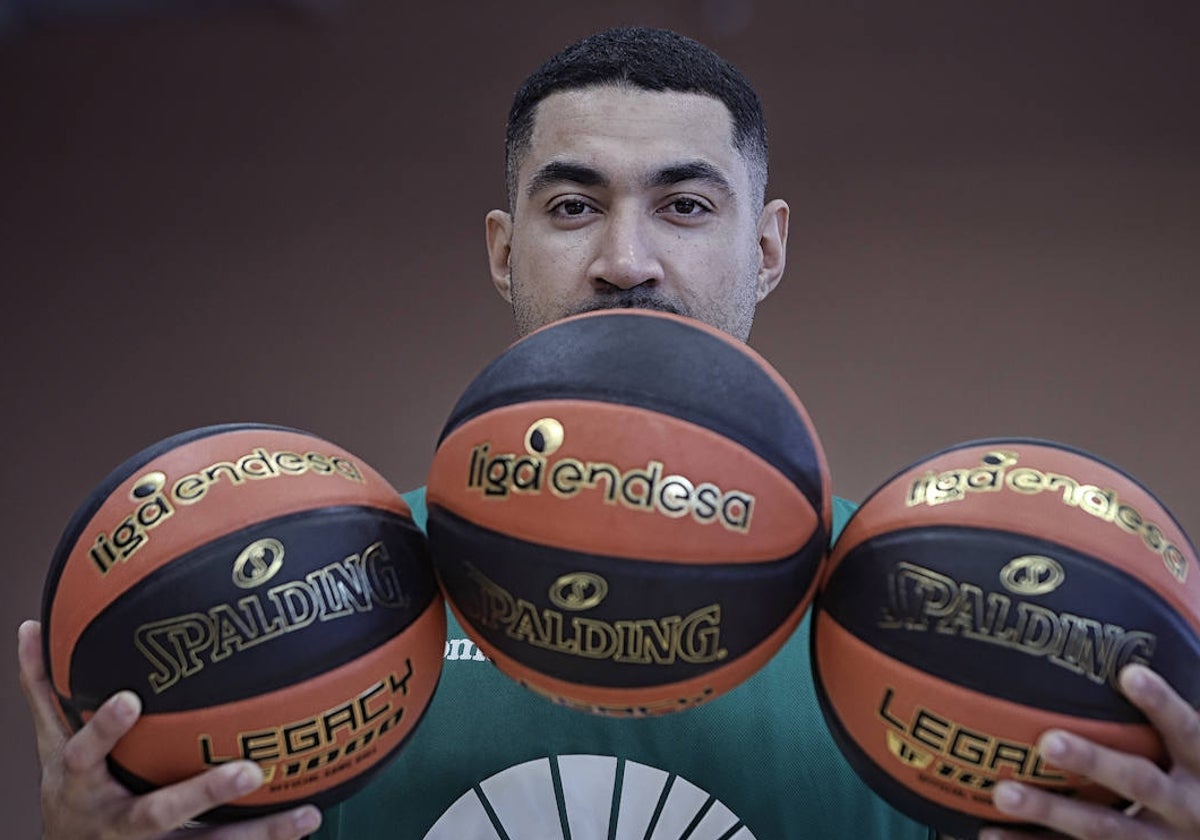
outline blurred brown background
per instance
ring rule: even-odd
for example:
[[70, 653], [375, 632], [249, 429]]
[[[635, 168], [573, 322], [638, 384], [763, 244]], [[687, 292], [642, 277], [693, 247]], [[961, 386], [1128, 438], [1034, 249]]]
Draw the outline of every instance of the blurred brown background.
[[1015, 433], [1057, 439], [1094, 451], [1132, 472], [1158, 493], [1193, 534], [1200, 534], [1200, 488], [1189, 473], [1200, 460], [1194, 329], [1200, 310], [1200, 120], [1198, 108], [1200, 5], [1189, 2], [799, 2], [673, 0], [598, 4], [331, 2], [120, 2], [90, 2], [0, 0], [0, 260], [5, 434], [0, 438], [7, 561], [3, 713], [11, 734], [2, 768], [7, 837], [36, 835], [36, 759], [11, 652], [19, 619], [37, 615], [47, 559], [66, 520], [96, 482], [125, 457], [176, 430], [227, 420], [265, 420], [308, 428], [349, 447], [404, 489], [422, 483], [442, 420], [467, 380], [512, 338], [507, 308], [489, 287], [482, 240], [484, 212], [503, 203], [502, 126], [514, 87], [545, 56], [588, 31], [617, 23], [665, 24], [705, 41], [741, 66], [763, 95], [773, 144], [770, 194], [792, 201], [790, 257], [786, 281], [761, 310], [752, 342], [794, 384], [821, 431], [839, 494], [858, 499], [900, 466], [964, 438]]

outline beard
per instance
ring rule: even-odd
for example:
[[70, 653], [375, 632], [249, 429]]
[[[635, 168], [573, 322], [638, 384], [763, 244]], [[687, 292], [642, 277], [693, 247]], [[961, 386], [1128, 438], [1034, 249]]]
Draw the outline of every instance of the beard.
[[511, 304], [518, 336], [524, 336], [541, 327], [565, 317], [596, 311], [618, 309], [644, 309], [693, 318], [716, 328], [741, 341], [746, 341], [750, 331], [756, 306], [755, 289], [752, 278], [739, 285], [731, 298], [724, 298], [716, 303], [703, 301], [689, 303], [650, 284], [624, 289], [613, 287], [593, 292], [589, 297], [560, 308], [549, 302], [527, 298], [524, 284], [514, 275], [511, 282]]
[[691, 317], [691, 313], [682, 302], [668, 298], [655, 290], [636, 287], [632, 289], [615, 289], [599, 294], [573, 308], [567, 315], [575, 315], [589, 312], [612, 309], [645, 309]]
[[729, 309], [702, 306], [697, 309], [672, 296], [664, 295], [657, 289], [640, 286], [630, 289], [613, 289], [596, 294], [591, 298], [571, 308], [564, 316], [604, 310], [623, 309], [637, 309], [650, 310], [688, 317], [700, 321], [718, 329], [743, 342], [747, 340], [753, 322], [756, 300], [753, 296], [751, 285], [744, 285], [742, 294]]

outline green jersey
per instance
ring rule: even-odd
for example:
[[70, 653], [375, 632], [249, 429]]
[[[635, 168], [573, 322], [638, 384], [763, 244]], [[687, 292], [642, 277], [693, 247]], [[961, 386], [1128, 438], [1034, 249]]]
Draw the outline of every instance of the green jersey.
[[[493, 666], [450, 615], [442, 678], [425, 716], [397, 757], [354, 797], [328, 810], [316, 840], [387, 838], [422, 840], [786, 840], [790, 838], [863, 838], [929, 840], [935, 834], [897, 812], [871, 792], [846, 763], [829, 734], [819, 709], [810, 669], [808, 616], [771, 662], [743, 684], [704, 705], [660, 717], [623, 719], [594, 716], [557, 705], [518, 685]], [[423, 488], [405, 495], [419, 526], [425, 528], [426, 510]], [[835, 502], [834, 534], [838, 533], [854, 507], [840, 498]]]

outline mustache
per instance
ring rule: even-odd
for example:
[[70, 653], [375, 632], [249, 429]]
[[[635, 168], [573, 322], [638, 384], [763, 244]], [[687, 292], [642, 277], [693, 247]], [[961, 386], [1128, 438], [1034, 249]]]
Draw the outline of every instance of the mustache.
[[596, 311], [614, 309], [646, 309], [690, 317], [690, 312], [679, 301], [673, 300], [654, 291], [637, 288], [625, 290], [625, 288], [599, 294], [571, 310], [570, 315]]

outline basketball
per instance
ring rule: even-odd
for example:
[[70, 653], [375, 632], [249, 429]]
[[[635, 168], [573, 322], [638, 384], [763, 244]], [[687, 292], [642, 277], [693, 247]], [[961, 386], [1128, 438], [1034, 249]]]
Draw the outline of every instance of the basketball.
[[271, 425], [231, 424], [196, 429], [165, 439], [125, 461], [92, 492], [67, 525], [49, 569], [42, 607], [46, 666], [65, 719], [77, 730], [112, 693], [128, 688], [140, 695], [144, 714], [110, 754], [109, 768], [131, 791], [144, 792], [187, 778], [227, 760], [248, 758], [262, 766], [266, 782], [260, 789], [204, 816], [215, 821], [245, 818], [309, 802], [325, 808], [356, 791], [401, 748], [420, 720], [440, 676], [446, 616], [424, 543], [404, 501], [380, 475], [346, 450], [306, 432]]
[[1154, 730], [1118, 689], [1118, 673], [1128, 663], [1143, 663], [1160, 673], [1193, 706], [1200, 705], [1200, 576], [1194, 547], [1175, 518], [1150, 491], [1126, 473], [1080, 450], [1050, 442], [1024, 439], [994, 439], [961, 444], [928, 457], [890, 479], [861, 505], [834, 546], [814, 608], [812, 651], [819, 699], [835, 739], [863, 780], [900, 810], [955, 837], [972, 837], [987, 823], [1013, 822], [990, 804], [995, 782], [1009, 778], [1089, 801], [1120, 807], [1109, 792], [1049, 763], [1034, 746], [1043, 730], [1061, 728], [1163, 765], [1167, 758]]
[[454, 406], [437, 446], [428, 484], [430, 551], [449, 604], [466, 631], [505, 674], [558, 703], [597, 714], [634, 717], [661, 714], [697, 705], [736, 686], [763, 665], [795, 629], [810, 600], [829, 541], [831, 500], [824, 454], [806, 411], [787, 383], [758, 354], [713, 328], [680, 316], [641, 310], [613, 310], [573, 316], [524, 337], [483, 370]]

